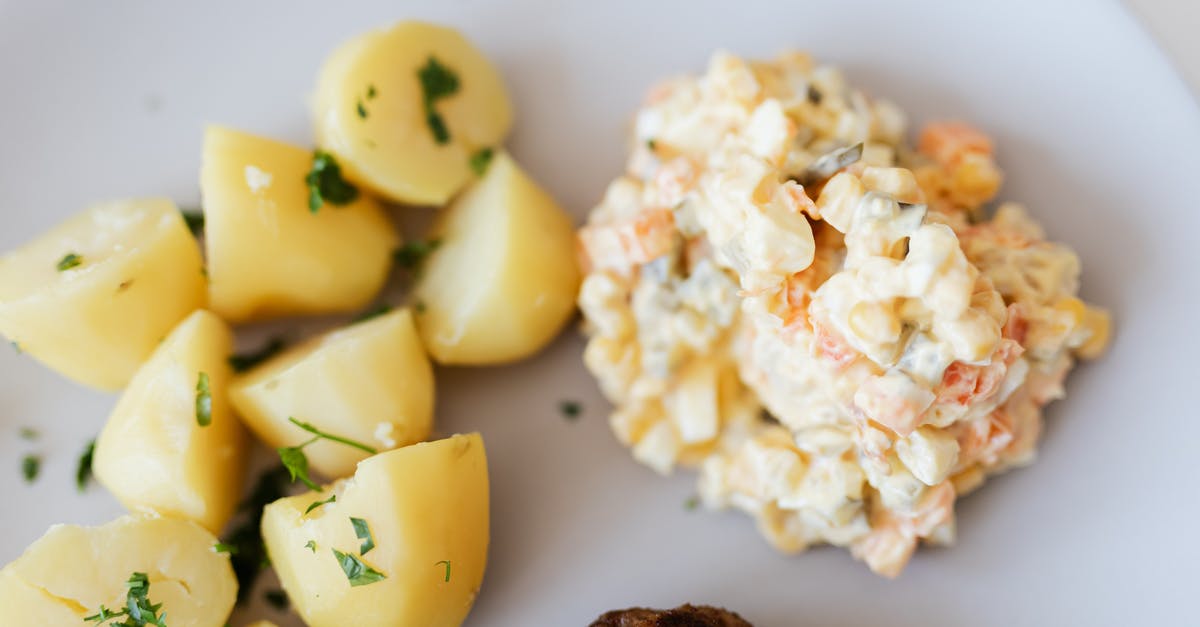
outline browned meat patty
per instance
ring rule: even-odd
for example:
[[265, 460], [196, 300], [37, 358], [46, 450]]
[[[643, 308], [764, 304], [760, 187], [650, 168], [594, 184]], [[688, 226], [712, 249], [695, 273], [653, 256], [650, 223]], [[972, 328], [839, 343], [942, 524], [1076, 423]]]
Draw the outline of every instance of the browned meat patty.
[[607, 612], [592, 623], [590, 627], [753, 627], [750, 623], [735, 613], [719, 608], [708, 606], [695, 606], [687, 604], [668, 610], [656, 610], [644, 608], [634, 608]]

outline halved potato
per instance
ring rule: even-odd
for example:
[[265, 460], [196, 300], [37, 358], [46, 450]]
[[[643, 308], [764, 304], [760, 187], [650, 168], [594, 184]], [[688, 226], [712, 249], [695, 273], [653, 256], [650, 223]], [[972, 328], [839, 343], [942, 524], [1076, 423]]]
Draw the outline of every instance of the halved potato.
[[28, 354], [67, 377], [91, 387], [110, 390], [121, 389], [164, 336], [180, 319], [207, 302], [201, 252], [172, 201], [165, 199], [140, 199], [98, 204], [0, 259], [0, 333]]
[[579, 282], [571, 220], [545, 191], [539, 188], [506, 153], [497, 154], [483, 179], [471, 187], [436, 219], [430, 235], [441, 244], [425, 263], [414, 294], [425, 310], [418, 317], [418, 328], [429, 352], [439, 363], [477, 365], [511, 362], [539, 351], [559, 332], [572, 313]]
[[[403, 308], [318, 337], [289, 350], [235, 378], [229, 393], [234, 407], [260, 439], [274, 447], [298, 445], [312, 436], [287, 420], [291, 417], [307, 422], [324, 431], [384, 450], [424, 440], [431, 431], [434, 400], [434, 381], [431, 367], [415, 329], [411, 312]], [[343, 444], [322, 440], [304, 448], [311, 467], [327, 477], [336, 478], [351, 476], [357, 463], [368, 457], [368, 453]]]
[[[297, 612], [312, 627], [419, 625], [423, 627], [457, 626], [464, 620], [476, 597], [485, 570], [489, 533], [489, 487], [484, 443], [478, 433], [418, 444], [373, 456], [360, 463], [354, 478], [335, 483], [328, 491], [281, 499], [265, 508], [261, 528], [274, 567]], [[355, 559], [384, 577], [360, 577], [354, 586], [334, 550]], [[364, 542], [350, 518], [364, 520], [374, 546], [363, 552]], [[311, 504], [329, 497], [331, 491], [338, 498], [305, 514]]]
[[[206, 310], [198, 310], [178, 325], [132, 379], [109, 418], [96, 443], [93, 466], [96, 478], [130, 510], [192, 520], [218, 534], [232, 514], [239, 500], [246, 459], [247, 438], [243, 427], [229, 407], [227, 390], [232, 373], [227, 359], [233, 348], [232, 332], [222, 320]], [[207, 426], [199, 425], [197, 402], [200, 373], [205, 374], [210, 406]]]
[[0, 572], [0, 620], [6, 625], [84, 625], [84, 617], [96, 614], [102, 605], [113, 611], [126, 608], [127, 580], [135, 573], [146, 573], [149, 582], [148, 597], [151, 603], [162, 604], [160, 614], [165, 612], [170, 627], [218, 627], [225, 624], [236, 600], [237, 584], [227, 555], [212, 550], [218, 539], [197, 525], [178, 519], [125, 516], [98, 527], [55, 525]]
[[309, 206], [309, 190], [304, 179], [313, 166], [313, 151], [221, 127], [211, 127], [206, 131], [201, 179], [212, 310], [233, 323], [295, 314], [350, 312], [365, 306], [385, 283], [399, 235], [377, 201], [360, 192], [354, 201], [339, 206], [328, 201], [314, 213]]
[[[346, 43], [333, 53], [320, 73], [315, 102], [316, 133], [318, 144], [338, 157], [351, 178], [396, 201], [424, 205], [443, 205], [471, 179], [470, 157], [480, 149], [498, 146], [509, 132], [513, 116], [509, 97], [500, 73], [478, 49], [452, 28], [406, 20], [387, 29], [368, 32]], [[442, 69], [457, 78], [457, 88], [447, 88], [447, 96], [432, 101], [432, 113], [439, 117], [445, 132], [440, 143], [430, 120], [420, 73], [425, 67], [429, 79], [449, 77]]]

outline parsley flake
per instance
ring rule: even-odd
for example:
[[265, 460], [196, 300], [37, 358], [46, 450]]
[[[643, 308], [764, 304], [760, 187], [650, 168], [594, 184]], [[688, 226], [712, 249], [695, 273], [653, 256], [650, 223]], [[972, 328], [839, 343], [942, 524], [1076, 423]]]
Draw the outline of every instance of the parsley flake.
[[436, 110], [434, 106], [437, 101], [449, 97], [458, 92], [460, 85], [459, 79], [456, 73], [440, 63], [432, 54], [424, 65], [417, 72], [423, 94], [423, 102], [427, 123], [436, 143], [444, 145], [450, 141], [450, 134], [443, 118]]
[[393, 259], [396, 264], [409, 271], [414, 272], [419, 271], [425, 259], [441, 245], [441, 239], [434, 239], [430, 240], [415, 240], [407, 242], [393, 252]]
[[27, 440], [35, 440], [40, 434], [34, 429], [30, 427], [20, 427], [19, 431], [19, 435], [22, 439]]
[[202, 427], [206, 427], [210, 425], [212, 421], [212, 401], [209, 376], [204, 372], [200, 372], [198, 376], [198, 380], [196, 388], [195, 407], [195, 412], [197, 423]]
[[684, 505], [685, 510], [689, 511], [693, 511], [697, 509], [700, 504], [700, 500], [698, 496], [692, 495], [685, 500]]
[[217, 553], [226, 553], [232, 555], [238, 554], [239, 550], [237, 546], [220, 542], [213, 545], [212, 550]]
[[304, 514], [306, 515], [314, 510], [319, 507], [336, 501], [336, 494], [329, 496], [329, 499], [315, 501], [308, 506], [305, 510]]
[[24, 479], [27, 483], [33, 483], [36, 479], [40, 470], [40, 458], [34, 455], [27, 455], [23, 457], [21, 466]]
[[369, 446], [353, 440], [324, 432], [309, 423], [298, 420], [289, 416], [288, 421], [315, 436], [297, 446], [281, 447], [276, 449], [284, 466], [288, 471], [292, 481], [300, 480], [306, 487], [318, 492], [322, 488], [312, 481], [308, 473], [308, 460], [302, 449], [315, 442], [323, 439], [347, 445], [371, 454], [377, 454], [377, 450]]
[[92, 438], [85, 446], [78, 459], [76, 474], [76, 484], [78, 492], [83, 492], [92, 476], [92, 469], [96, 440]]
[[655, 152], [657, 149], [657, 143], [654, 138], [646, 139], [646, 146], [651, 152]]
[[279, 337], [273, 337], [263, 346], [256, 351], [240, 354], [231, 355], [227, 359], [229, 364], [235, 372], [244, 372], [265, 361], [283, 350], [286, 345], [285, 341]]
[[564, 418], [573, 421], [577, 419], [582, 414], [582, 405], [579, 401], [565, 400], [559, 402], [559, 409]]
[[77, 267], [83, 263], [83, 258], [75, 252], [68, 253], [57, 262], [56, 267], [59, 272], [62, 272]]
[[148, 577], [145, 573], [134, 572], [127, 581], [126, 607], [122, 610], [111, 610], [102, 605], [98, 613], [84, 618], [84, 622], [94, 622], [101, 624], [109, 620], [126, 616], [126, 620], [111, 627], [144, 627], [148, 626], [167, 627], [165, 620], [166, 613], [159, 614], [162, 604], [152, 604], [148, 598], [150, 585]]
[[494, 156], [494, 152], [492, 148], [488, 147], [479, 150], [470, 156], [469, 165], [476, 176], [482, 178], [485, 174]]
[[363, 541], [360, 548], [360, 555], [366, 555], [375, 545], [368, 523], [364, 519], [351, 517], [350, 520], [355, 532], [357, 538]]
[[366, 94], [367, 100], [372, 100], [377, 96], [377, 92], [376, 87], [372, 84], [368, 84], [368, 88]]
[[331, 549], [352, 587], [367, 585], [386, 579], [386, 575], [365, 564], [359, 557], [342, 552], [335, 549]]
[[449, 583], [451, 575], [451, 562], [448, 560], [443, 560], [436, 563], [435, 565], [445, 564], [445, 568], [444, 581]]
[[304, 546], [309, 549], [314, 555], [317, 549], [317, 543], [313, 540], [308, 540]]
[[356, 112], [359, 118], [364, 120], [368, 118], [368, 113], [362, 100], [358, 100], [356, 104]]
[[315, 214], [326, 202], [336, 205], [344, 205], [353, 202], [358, 196], [358, 189], [344, 179], [334, 156], [319, 149], [314, 151], [312, 164], [312, 168], [304, 179], [308, 189], [309, 197], [308, 203], [310, 211]]
[[188, 228], [194, 236], [198, 236], [203, 233], [205, 225], [205, 216], [201, 209], [193, 208], [181, 208], [180, 212]]

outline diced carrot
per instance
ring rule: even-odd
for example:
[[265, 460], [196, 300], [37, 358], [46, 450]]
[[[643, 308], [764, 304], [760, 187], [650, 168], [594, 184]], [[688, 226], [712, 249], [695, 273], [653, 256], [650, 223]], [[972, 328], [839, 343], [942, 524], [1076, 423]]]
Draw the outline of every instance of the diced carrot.
[[918, 150], [948, 169], [952, 168], [966, 155], [972, 153], [991, 155], [993, 151], [992, 141], [985, 134], [970, 125], [960, 122], [937, 122], [926, 124], [919, 137]]
[[856, 359], [856, 352], [836, 331], [814, 322], [814, 350], [817, 355], [833, 362], [836, 367], [843, 368]]
[[579, 241], [592, 267], [602, 268], [621, 267], [646, 263], [663, 255], [671, 250], [675, 242], [674, 215], [669, 209], [650, 209], [642, 212], [634, 219], [614, 224], [587, 226], [579, 231]]

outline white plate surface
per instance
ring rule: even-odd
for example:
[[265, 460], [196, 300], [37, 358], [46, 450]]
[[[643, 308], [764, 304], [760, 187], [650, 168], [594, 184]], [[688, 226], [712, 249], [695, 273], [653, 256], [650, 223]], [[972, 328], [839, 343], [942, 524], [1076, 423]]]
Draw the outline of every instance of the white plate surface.
[[[1113, 309], [1119, 327], [1110, 355], [1071, 376], [1068, 399], [1051, 407], [1039, 463], [994, 481], [961, 503], [958, 547], [920, 552], [899, 581], [880, 580], [842, 550], [818, 549], [794, 558], [773, 553], [742, 514], [685, 512], [693, 478], [687, 473], [664, 479], [635, 464], [607, 430], [605, 405], [579, 359], [583, 343], [572, 331], [535, 360], [509, 369], [439, 371], [439, 430], [481, 430], [487, 440], [493, 489], [493, 532], [488, 575], [469, 626], [580, 626], [610, 607], [705, 602], [730, 606], [760, 626], [895, 625], [1187, 624], [1195, 619], [1200, 421], [1196, 395], [1200, 388], [1200, 240], [1200, 118], [1196, 105], [1151, 40], [1118, 4], [1106, 2], [840, 2], [597, 2], [443, 0], [426, 2], [88, 2], [0, 0], [0, 250], [10, 249], [95, 200], [141, 195], [165, 195], [195, 203], [202, 126], [215, 121], [298, 142], [312, 141], [306, 101], [322, 58], [338, 43], [365, 29], [414, 16], [461, 28], [500, 65], [512, 89], [520, 121], [509, 147], [526, 167], [581, 219], [622, 165], [628, 117], [655, 78], [702, 69], [716, 47], [759, 56], [798, 46], [844, 66], [852, 82], [899, 102], [915, 119], [963, 117], [994, 133], [1008, 178], [1002, 196], [1027, 202], [1054, 237], [1071, 242], [1084, 260], [1084, 296]], [[77, 496], [71, 478], [78, 447], [99, 430], [115, 397], [82, 389], [7, 349], [0, 354], [0, 564], [13, 559], [52, 522], [101, 523], [121, 512], [100, 487]], [[34, 486], [23, 485], [17, 465], [27, 450], [44, 454], [43, 474]], [[555, 409], [559, 399], [579, 399], [587, 407], [581, 420], [569, 424]], [[33, 445], [16, 437], [19, 425], [36, 426], [44, 435]]]

